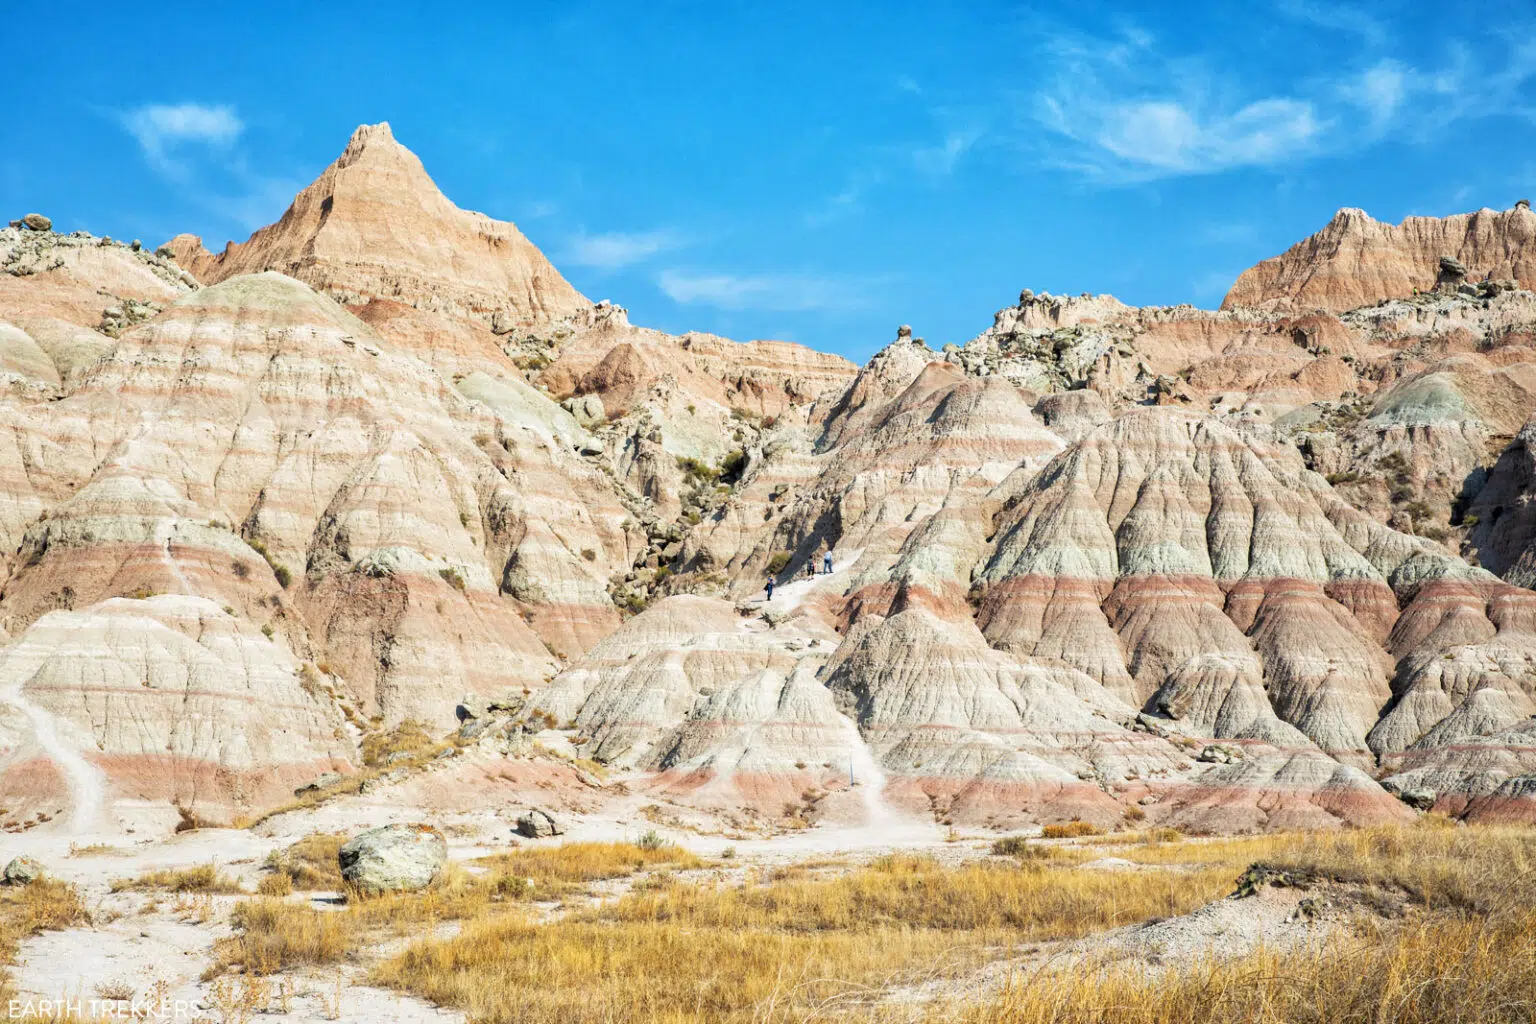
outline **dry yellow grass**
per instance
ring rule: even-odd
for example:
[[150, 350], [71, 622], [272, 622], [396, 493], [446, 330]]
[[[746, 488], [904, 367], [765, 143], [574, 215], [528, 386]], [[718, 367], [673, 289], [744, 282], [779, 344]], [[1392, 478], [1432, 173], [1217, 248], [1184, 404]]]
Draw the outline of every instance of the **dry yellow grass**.
[[199, 893], [222, 894], [239, 893], [243, 891], [237, 880], [221, 873], [215, 864], [209, 863], [188, 868], [162, 869], [148, 872], [132, 879], [124, 878], [114, 879], [110, 885], [112, 891], [160, 889], [177, 893]]
[[337, 859], [338, 850], [346, 841], [346, 836], [320, 833], [314, 833], [298, 840], [283, 850], [270, 852], [265, 865], [270, 871], [287, 877], [293, 889], [306, 890], [339, 891], [344, 886]]
[[216, 965], [208, 972], [211, 977], [230, 964], [242, 965], [248, 974], [266, 975], [298, 966], [318, 965], [339, 962], [353, 947], [357, 933], [356, 921], [345, 913], [317, 911], [307, 906], [275, 898], [258, 898], [244, 902], [235, 908], [232, 920], [239, 931], [236, 937], [220, 945]]
[[[370, 980], [462, 1011], [478, 1023], [794, 1021], [837, 1016], [856, 1021], [912, 1020], [918, 1014], [965, 1024], [1147, 1024], [1261, 1022], [1512, 1021], [1536, 1017], [1536, 831], [1516, 828], [1428, 827], [1193, 840], [1159, 831], [1089, 840], [1035, 859], [1026, 842], [1013, 859], [989, 858], [951, 868], [922, 857], [896, 855], [833, 874], [794, 869], [755, 872], [743, 884], [681, 882], [669, 870], [703, 866], [681, 850], [624, 844], [581, 844], [522, 850], [485, 859], [481, 876], [454, 868], [429, 892], [354, 901], [332, 913], [277, 899], [250, 899], [236, 913], [239, 934], [221, 950], [222, 964], [242, 964], [249, 975], [334, 963], [386, 937], [430, 934], [437, 922], [460, 919], [464, 928], [452, 938], [421, 940], [374, 968]], [[1041, 971], [984, 1001], [893, 1007], [880, 1001], [892, 986], [932, 977], [954, 977], [962, 993], [967, 970], [1036, 942], [1080, 937], [1124, 924], [1182, 914], [1230, 892], [1253, 863], [1294, 883], [1321, 877], [1394, 893], [1410, 909], [1403, 921], [1381, 920], [1318, 954], [1263, 952], [1144, 971], [1110, 963]], [[569, 889], [644, 872], [624, 898], [541, 922], [526, 911], [526, 896]], [[1101, 845], [1127, 861], [1178, 869], [1107, 873], [1081, 867]]]
[[1044, 825], [1040, 836], [1045, 839], [1057, 839], [1101, 835], [1105, 830], [1091, 823], [1080, 821], [1073, 821], [1067, 823]]
[[476, 862], [497, 874], [513, 878], [532, 879], [537, 888], [560, 889], [583, 883], [628, 876], [640, 871], [663, 866], [683, 870], [701, 867], [703, 863], [698, 857], [676, 845], [643, 846], [632, 843], [610, 843], [580, 842], [551, 847], [520, 849], [483, 858]]
[[435, 751], [441, 744], [434, 739], [423, 723], [413, 720], [407, 720], [390, 729], [373, 733], [363, 738], [361, 751], [364, 764], [371, 767], [381, 767], [392, 754], [403, 754], [415, 758]]
[[5, 1005], [15, 994], [8, 968], [15, 960], [20, 942], [26, 938], [44, 931], [59, 930], [90, 923], [90, 916], [75, 886], [43, 877], [27, 886], [0, 888], [0, 961], [6, 968], [0, 975], [0, 1005]]
[[1176, 877], [1162, 872], [1130, 876], [998, 862], [946, 869], [926, 858], [893, 855], [842, 875], [823, 877], [802, 872], [768, 873], [746, 886], [692, 885], [670, 880], [639, 887], [612, 905], [584, 911], [547, 927], [515, 913], [468, 925], [457, 938], [418, 943], [374, 971], [374, 983], [414, 992], [488, 1022], [706, 1021], [797, 1018], [830, 1001], [858, 1003], [869, 992], [905, 979], [967, 967], [1021, 942], [1080, 935], [1106, 927], [1190, 910], [1231, 887], [1230, 873], [1198, 871]]
[[884, 926], [957, 932], [1005, 931], [1014, 942], [1073, 937], [1124, 923], [1188, 912], [1231, 889], [1232, 873], [1215, 869], [1176, 875], [1161, 872], [1124, 875], [1065, 867], [985, 862], [945, 869], [929, 858], [892, 854], [858, 870], [831, 877], [794, 878], [762, 886], [717, 887], [677, 884], [634, 894], [604, 912], [611, 919], [632, 922], [675, 922], [689, 926], [800, 931], [865, 929]]
[[[1497, 920], [1436, 915], [1372, 939], [1346, 938], [1324, 951], [1281, 954], [1263, 949], [1231, 960], [1206, 959], [1181, 970], [1150, 971], [1116, 968], [1041, 971], [1020, 979], [997, 996], [973, 1005], [952, 1005], [934, 1011], [928, 1019], [956, 1024], [1348, 1024], [1363, 1022], [1402, 1024], [1526, 1024], [1536, 1017], [1536, 915], [1528, 914]], [[909, 1015], [880, 1014], [894, 1020], [910, 1021]]]

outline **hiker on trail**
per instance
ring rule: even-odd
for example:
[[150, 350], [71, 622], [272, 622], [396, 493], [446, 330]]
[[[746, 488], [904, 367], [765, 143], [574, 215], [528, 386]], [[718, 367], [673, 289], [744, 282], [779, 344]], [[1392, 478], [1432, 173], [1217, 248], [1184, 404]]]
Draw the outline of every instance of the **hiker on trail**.
[[766, 600], [771, 602], [775, 585], [775, 580], [774, 576], [770, 574], [767, 579], [765, 590], [766, 590]]
[[814, 579], [815, 575], [815, 565], [814, 556], [807, 562], [807, 574], [808, 578]]
[[823, 557], [823, 570], [825, 574], [832, 574], [833, 570], [833, 556], [829, 547]]

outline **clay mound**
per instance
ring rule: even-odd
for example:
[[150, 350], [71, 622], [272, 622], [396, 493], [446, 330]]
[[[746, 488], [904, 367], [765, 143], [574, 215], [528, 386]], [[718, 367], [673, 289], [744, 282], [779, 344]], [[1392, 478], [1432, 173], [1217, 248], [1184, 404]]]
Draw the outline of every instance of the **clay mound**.
[[326, 770], [350, 770], [353, 755], [339, 712], [321, 690], [313, 669], [304, 669], [288, 650], [205, 598], [167, 595], [140, 600], [113, 599], [79, 611], [57, 611], [43, 617], [0, 655], [0, 699], [46, 726], [29, 729], [21, 746], [7, 752], [3, 786], [13, 788], [12, 772], [25, 778], [29, 761], [40, 757], [65, 768], [74, 828], [111, 827], [112, 799], [167, 801], [215, 821], [283, 799], [297, 785]]
[[558, 721], [569, 721], [591, 740], [583, 752], [603, 762], [657, 772], [654, 787], [709, 805], [750, 808], [775, 815], [809, 788], [844, 789], [850, 752], [858, 732], [840, 713], [816, 672], [833, 649], [835, 635], [807, 623], [775, 630], [741, 619], [731, 604], [707, 598], [681, 595], [664, 599], [625, 624], [552, 681], [537, 697], [537, 705]]
[[1253, 735], [1275, 740], [1286, 735], [1257, 702], [1261, 678], [1275, 714], [1332, 753], [1368, 762], [1365, 738], [1388, 699], [1391, 662], [1373, 635], [1372, 608], [1396, 605], [1385, 576], [1405, 554], [1366, 553], [1334, 524], [1316, 491], [1327, 489], [1284, 449], [1261, 449], [1217, 422], [1167, 410], [1150, 410], [1123, 417], [1096, 430], [1045, 467], [1000, 525], [994, 551], [980, 578], [988, 585], [978, 620], [992, 644], [1025, 657], [1052, 660], [1088, 673], [1129, 703], [1190, 709], [1219, 735]]
[[[170, 594], [211, 604], [290, 663], [328, 666], [327, 688], [387, 722], [414, 717], [445, 728], [463, 694], [537, 685], [619, 623], [605, 586], [615, 567], [631, 564], [635, 542], [607, 475], [576, 454], [585, 432], [546, 397], [519, 381], [479, 374], [455, 389], [416, 359], [395, 352], [349, 312], [294, 279], [270, 273], [238, 277], [192, 293], [123, 337], [78, 376], [63, 400], [30, 404], [0, 401], [0, 460], [12, 499], [0, 517], [15, 563], [0, 604], [0, 617], [19, 644], [32, 643], [59, 609], [89, 610], [124, 595]], [[274, 766], [271, 785], [242, 783], [240, 754], [233, 746], [196, 771], [203, 803], [231, 808], [263, 801], [292, 780]], [[132, 776], [135, 792], [155, 789], [149, 762], [105, 762], [109, 785]], [[153, 799], [179, 798], [182, 769], [171, 767]], [[260, 776], [264, 759], [280, 767], [284, 753], [253, 746], [249, 771]], [[106, 710], [160, 728], [148, 709], [111, 704]], [[246, 656], [227, 644], [211, 655]]]
[[1442, 218], [1411, 217], [1396, 225], [1378, 222], [1359, 209], [1341, 209], [1321, 231], [1242, 273], [1223, 301], [1223, 310], [1241, 306], [1269, 306], [1339, 312], [1433, 288], [1438, 278], [1440, 256], [1450, 256], [1462, 262], [1470, 280], [1513, 279], [1525, 288], [1536, 287], [1536, 217], [1527, 206], [1501, 211], [1486, 210]]
[[590, 305], [514, 225], [455, 207], [434, 184], [416, 156], [395, 140], [387, 123], [359, 126], [340, 157], [296, 197], [279, 222], [257, 231], [245, 244], [230, 243], [220, 255], [209, 254], [195, 236], [181, 235], [167, 243], [179, 262], [203, 282], [214, 283], [241, 274], [277, 269], [353, 306], [379, 298], [481, 324], [534, 323], [572, 314]]

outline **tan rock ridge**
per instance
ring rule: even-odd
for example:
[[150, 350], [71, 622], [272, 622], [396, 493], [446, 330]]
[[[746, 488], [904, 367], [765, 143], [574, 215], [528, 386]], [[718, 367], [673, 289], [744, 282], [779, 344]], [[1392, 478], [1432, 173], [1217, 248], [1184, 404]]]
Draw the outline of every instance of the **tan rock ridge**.
[[419, 346], [464, 345], [465, 331], [494, 351], [490, 330], [559, 319], [590, 306], [515, 225], [456, 207], [442, 194], [413, 153], [396, 141], [387, 123], [359, 126], [341, 155], [313, 183], [300, 192], [279, 221], [257, 231], [245, 243], [231, 243], [219, 254], [208, 253], [196, 236], [180, 235], [166, 243], [179, 262], [201, 281], [211, 284], [241, 274], [277, 269], [355, 308], [379, 301], [394, 305], [395, 313], [373, 317], [384, 332], [415, 340]]
[[1322, 230], [1242, 273], [1223, 301], [1223, 310], [1245, 305], [1340, 312], [1434, 288], [1440, 275], [1440, 258], [1447, 255], [1461, 262], [1469, 280], [1512, 279], [1525, 288], [1536, 287], [1536, 215], [1525, 205], [1501, 211], [1488, 209], [1446, 217], [1410, 217], [1396, 225], [1378, 222], [1360, 209], [1342, 208]]

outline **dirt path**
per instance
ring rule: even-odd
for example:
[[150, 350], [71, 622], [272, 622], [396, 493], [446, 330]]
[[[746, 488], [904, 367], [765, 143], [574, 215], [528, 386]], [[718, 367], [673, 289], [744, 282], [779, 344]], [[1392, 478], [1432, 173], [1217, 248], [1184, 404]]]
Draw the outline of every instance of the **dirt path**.
[[21, 712], [27, 717], [37, 744], [43, 753], [63, 774], [70, 793], [71, 810], [66, 826], [69, 835], [83, 835], [93, 830], [100, 822], [105, 804], [105, 782], [103, 773], [76, 749], [60, 738], [55, 717], [49, 712], [31, 702], [23, 693], [24, 682], [32, 676], [30, 672], [13, 672], [14, 682], [0, 689], [0, 700]]

